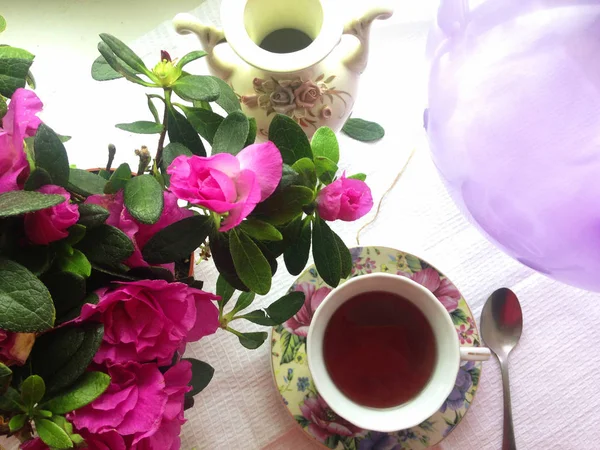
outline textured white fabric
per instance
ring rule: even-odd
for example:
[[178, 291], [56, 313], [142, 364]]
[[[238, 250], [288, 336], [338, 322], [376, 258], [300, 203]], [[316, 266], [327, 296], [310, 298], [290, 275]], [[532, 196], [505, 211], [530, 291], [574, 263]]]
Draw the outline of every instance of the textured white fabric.
[[[361, 244], [388, 246], [411, 252], [429, 261], [446, 273], [461, 291], [478, 318], [488, 295], [496, 288], [506, 286], [514, 290], [522, 301], [525, 325], [522, 340], [511, 357], [511, 385], [517, 446], [522, 450], [594, 450], [600, 446], [600, 371], [600, 339], [597, 329], [600, 325], [600, 296], [562, 285], [535, 273], [514, 261], [489, 244], [460, 214], [446, 192], [430, 159], [422, 123], [422, 113], [426, 103], [426, 78], [425, 43], [434, 1], [398, 3], [396, 14], [390, 21], [376, 23], [373, 28], [370, 64], [363, 78], [354, 116], [376, 121], [386, 127], [386, 137], [375, 145], [362, 144], [341, 135], [342, 164], [350, 173], [365, 172], [377, 202], [393, 181], [413, 147], [417, 152], [404, 176], [386, 199], [377, 222], [364, 231]], [[269, 345], [254, 351], [244, 349], [233, 335], [221, 331], [190, 347], [187, 355], [209, 362], [217, 370], [209, 387], [197, 397], [195, 407], [186, 413], [188, 421], [183, 430], [182, 449], [298, 450], [322, 448], [304, 436], [282, 405], [271, 374]], [[479, 391], [468, 415], [439, 448], [465, 450], [493, 450], [501, 448], [502, 422], [502, 390], [498, 364], [494, 359], [484, 366]], [[159, 48], [166, 48], [176, 57], [198, 47], [196, 38], [175, 35], [168, 23], [163, 25], [134, 43], [134, 48], [151, 60]], [[145, 114], [145, 102], [123, 86], [123, 95], [132, 100], [131, 107], [119, 106], [118, 115], [126, 121], [137, 120]], [[272, 292], [256, 304], [267, 305], [288, 289], [293, 280], [282, 267], [274, 280]], [[334, 227], [348, 244], [354, 245], [357, 231], [373, 214], [356, 223], [334, 223]], [[216, 271], [210, 262], [197, 265], [196, 274], [210, 290], [216, 281]], [[217, 1], [209, 0], [194, 12], [204, 19], [218, 20]], [[75, 157], [80, 167], [105, 160], [103, 155], [85, 155], [78, 151]], [[99, 87], [116, 98], [121, 92], [112, 85]], [[108, 131], [117, 120], [113, 117], [110, 121], [102, 119], [99, 125]], [[130, 137], [124, 144], [134, 146], [140, 142], [140, 137]], [[195, 72], [207, 71], [202, 61], [192, 66]], [[260, 329], [249, 324], [244, 330]]]

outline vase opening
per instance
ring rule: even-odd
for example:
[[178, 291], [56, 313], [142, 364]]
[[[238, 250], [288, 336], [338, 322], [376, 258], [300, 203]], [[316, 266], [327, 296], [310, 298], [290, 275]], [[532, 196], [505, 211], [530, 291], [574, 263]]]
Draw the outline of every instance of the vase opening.
[[227, 41], [238, 55], [252, 66], [272, 73], [288, 73], [303, 70], [316, 64], [328, 56], [339, 42], [343, 32], [343, 24], [336, 9], [336, 3], [332, 0], [222, 0], [221, 9], [221, 20]]
[[297, 52], [309, 47], [319, 34], [323, 25], [323, 10], [320, 0], [297, 0], [293, 2], [287, 2], [268, 0], [248, 0], [244, 12], [244, 24], [249, 37], [257, 45], [264, 50], [280, 54]]

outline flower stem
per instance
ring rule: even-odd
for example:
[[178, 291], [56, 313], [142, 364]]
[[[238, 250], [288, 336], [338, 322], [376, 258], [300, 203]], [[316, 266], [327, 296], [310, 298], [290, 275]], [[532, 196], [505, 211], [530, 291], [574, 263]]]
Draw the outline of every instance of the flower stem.
[[164, 89], [165, 99], [165, 106], [163, 120], [163, 128], [160, 135], [156, 155], [155, 160], [157, 167], [160, 167], [162, 159], [162, 155], [163, 151], [164, 143], [167, 131], [168, 121], [168, 109], [171, 105], [171, 89]]

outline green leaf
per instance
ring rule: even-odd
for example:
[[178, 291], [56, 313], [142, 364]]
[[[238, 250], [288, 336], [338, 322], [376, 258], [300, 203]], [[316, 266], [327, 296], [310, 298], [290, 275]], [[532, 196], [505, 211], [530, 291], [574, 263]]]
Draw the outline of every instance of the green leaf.
[[26, 408], [31, 413], [35, 405], [39, 403], [45, 395], [46, 389], [44, 381], [40, 376], [36, 375], [31, 375], [23, 381], [21, 388], [21, 400]]
[[281, 347], [282, 351], [280, 364], [286, 364], [291, 362], [295, 359], [300, 348], [302, 344], [299, 335], [293, 334], [286, 330], [283, 330], [281, 337]]
[[256, 138], [257, 134], [257, 123], [255, 118], [254, 117], [250, 117], [249, 119], [248, 117], [249, 123], [249, 130], [248, 135], [246, 141], [244, 145], [244, 148], [255, 143]]
[[4, 32], [6, 28], [7, 24], [5, 19], [4, 17], [0, 15], [0, 33]]
[[357, 179], [361, 181], [365, 181], [367, 177], [367, 175], [363, 173], [358, 173], [348, 177], [346, 178], [351, 179]]
[[343, 241], [336, 233], [332, 231], [340, 254], [341, 266], [341, 278], [347, 278], [351, 273], [353, 264], [352, 259], [350, 252], [347, 247]]
[[54, 184], [66, 187], [69, 180], [70, 171], [68, 157], [65, 148], [58, 135], [49, 127], [42, 123], [39, 127], [35, 136], [34, 140], [35, 158], [36, 166], [45, 169], [51, 177]]
[[407, 265], [411, 272], [415, 273], [421, 271], [422, 269], [421, 263], [420, 259], [415, 256], [406, 253], [405, 257]]
[[49, 194], [45, 194], [33, 191], [10, 191], [0, 195], [0, 218], [22, 215], [28, 213], [52, 207], [64, 202], [65, 198], [61, 195]]
[[96, 174], [81, 169], [71, 168], [69, 178], [68, 190], [72, 191], [80, 195], [87, 196], [99, 194], [103, 194], [107, 181], [107, 180]]
[[53, 326], [55, 318], [55, 310], [49, 291], [40, 280], [24, 267], [8, 259], [0, 258], [0, 329], [15, 332], [39, 332], [47, 330]]
[[0, 119], [2, 119], [6, 114], [8, 110], [8, 107], [6, 99], [1, 95], [0, 96]]
[[189, 121], [182, 114], [177, 111], [170, 105], [168, 108], [168, 114], [167, 127], [169, 139], [171, 143], [179, 143], [186, 147], [195, 155], [202, 156], [206, 156], [206, 151], [199, 136]]
[[212, 379], [214, 374], [214, 368], [207, 363], [193, 358], [187, 358], [182, 361], [187, 361], [191, 363], [192, 367], [192, 378], [189, 384], [192, 386], [192, 390], [184, 395], [188, 398], [193, 397], [207, 387]]
[[322, 279], [331, 287], [337, 287], [341, 278], [342, 266], [341, 257], [336, 243], [335, 235], [322, 218], [316, 216], [313, 225], [312, 245], [315, 264], [317, 270]]
[[211, 254], [216, 267], [222, 277], [232, 286], [236, 289], [242, 291], [249, 291], [248, 287], [242, 282], [235, 268], [232, 256], [230, 250], [230, 237], [231, 232], [226, 233], [216, 233], [211, 235], [209, 241]]
[[164, 147], [162, 159], [161, 164], [164, 171], [168, 168], [175, 158], [182, 155], [187, 156], [193, 156], [192, 152], [180, 143], [171, 143]]
[[154, 85], [145, 81], [136, 75], [138, 71], [133, 69], [122, 60], [115, 55], [107, 44], [100, 42], [97, 48], [109, 66], [115, 71], [119, 73], [129, 81], [137, 84], [149, 87]]
[[216, 82], [220, 90], [220, 94], [216, 101], [219, 106], [229, 114], [230, 114], [236, 111], [241, 111], [241, 106], [238, 97], [231, 87], [227, 83], [221, 79], [217, 77], [212, 76], [211, 78]]
[[243, 232], [238, 233], [235, 229], [231, 231], [230, 240], [230, 249], [235, 269], [242, 282], [251, 290], [261, 295], [266, 295], [270, 290], [272, 277], [269, 263], [257, 245]]
[[332, 183], [334, 179], [337, 172], [338, 168], [337, 164], [325, 157], [318, 156], [320, 157], [316, 157], [314, 161], [317, 175], [320, 180], [326, 185]]
[[12, 378], [12, 373], [11, 369], [4, 364], [0, 362], [0, 396], [1, 396], [5, 393], [9, 386]]
[[214, 136], [211, 155], [222, 153], [229, 153], [236, 156], [244, 147], [249, 131], [249, 123], [247, 118], [242, 112], [233, 112], [224, 119]]
[[249, 218], [241, 223], [239, 226], [241, 230], [242, 230], [251, 237], [257, 240], [262, 241], [279, 241], [283, 239], [281, 232], [271, 224], [255, 219]]
[[61, 271], [75, 273], [73, 274], [79, 275], [86, 278], [91, 275], [91, 265], [86, 256], [80, 251], [76, 249], [73, 249], [73, 255], [61, 255], [57, 260], [57, 266]]
[[108, 171], [104, 169], [100, 169], [97, 175], [106, 180], [109, 180], [111, 176], [111, 172]]
[[468, 321], [468, 317], [464, 311], [460, 309], [456, 309], [450, 313], [451, 318], [453, 323], [456, 325], [466, 324]]
[[216, 295], [220, 296], [221, 300], [218, 305], [222, 311], [224, 307], [229, 301], [232, 297], [236, 289], [230, 285], [221, 274], [219, 274], [216, 285]]
[[67, 433], [57, 424], [47, 419], [34, 418], [36, 419], [34, 420], [37, 433], [43, 442], [54, 449], [64, 449], [73, 448], [73, 443]]
[[287, 321], [301, 309], [305, 300], [305, 296], [303, 292], [296, 291], [298, 292], [291, 292], [277, 300], [268, 307], [265, 310], [269, 317], [274, 321], [276, 325]]
[[177, 68], [182, 68], [189, 63], [195, 60], [202, 58], [207, 55], [207, 53], [203, 51], [199, 50], [197, 51], [193, 51], [185, 55], [181, 58], [177, 64]]
[[19, 248], [18, 252], [14, 255], [12, 257], [14, 261], [22, 265], [38, 277], [48, 270], [49, 270], [51, 265], [54, 254], [49, 246], [24, 246]]
[[52, 412], [47, 410], [39, 409], [38, 409], [34, 411], [34, 414], [40, 417], [47, 418], [51, 418], [52, 416]]
[[118, 79], [123, 77], [123, 75], [116, 71], [108, 64], [106, 60], [103, 56], [99, 56], [92, 64], [91, 73], [93, 79], [97, 81], [106, 81], [111, 80]]
[[307, 216], [303, 221], [299, 218], [290, 225], [290, 244], [284, 251], [284, 260], [288, 272], [292, 275], [298, 275], [305, 269], [309, 257], [311, 245], [311, 217]]
[[274, 225], [281, 225], [289, 222], [303, 213], [303, 207], [311, 203], [314, 199], [314, 191], [304, 186], [290, 186], [275, 193], [263, 202], [258, 204], [253, 213], [253, 215]]
[[283, 162], [289, 165], [293, 164], [300, 159], [305, 158], [313, 159], [313, 156], [310, 144], [306, 135], [300, 126], [291, 118], [281, 114], [277, 114], [271, 123], [269, 130], [269, 138], [278, 148], [282, 154]]
[[163, 130], [163, 125], [155, 122], [147, 121], [137, 121], [132, 123], [123, 123], [115, 125], [119, 129], [133, 133], [140, 134], [160, 134]]
[[110, 215], [108, 211], [104, 208], [98, 205], [92, 204], [84, 204], [79, 204], [79, 209], [80, 217], [78, 223], [88, 228], [92, 228], [104, 224]]
[[106, 184], [104, 188], [104, 194], [115, 194], [120, 190], [124, 189], [129, 180], [132, 178], [132, 174], [130, 166], [126, 163], [123, 163], [113, 172], [110, 178]]
[[0, 95], [10, 98], [17, 89], [25, 87], [26, 80], [29, 70], [35, 56], [23, 49], [7, 46], [0, 46]]
[[41, 376], [46, 382], [47, 393], [50, 397], [70, 386], [85, 373], [100, 345], [103, 337], [103, 325], [91, 323], [78, 327], [69, 326], [56, 329], [37, 338], [36, 342], [31, 355], [31, 367], [33, 372]]
[[52, 179], [49, 173], [45, 169], [41, 168], [37, 168], [32, 171], [25, 184], [24, 189], [30, 191], [34, 191], [45, 185], [52, 184]]
[[172, 86], [173, 90], [180, 98], [189, 101], [206, 101], [208, 102], [216, 100], [219, 96], [219, 87], [215, 81], [210, 76], [189, 75], [180, 77]]
[[43, 408], [51, 411], [55, 414], [65, 414], [83, 407], [94, 401], [97, 398], [107, 389], [110, 383], [110, 378], [107, 374], [99, 372], [86, 372], [72, 385], [65, 391], [56, 396], [42, 405]]
[[268, 307], [264, 311], [260, 310], [253, 311], [245, 315], [239, 317], [260, 325], [267, 326], [275, 326], [284, 323], [297, 313], [302, 307], [304, 303], [304, 292], [292, 292], [277, 300]]
[[183, 111], [189, 122], [198, 133], [212, 145], [215, 134], [224, 119], [223, 117], [209, 110], [202, 108], [193, 108], [177, 104]]
[[311, 143], [312, 151], [315, 157], [319, 157], [319, 156], [327, 158], [337, 164], [339, 161], [339, 145], [335, 134], [329, 127], [321, 127], [314, 133]]
[[100, 37], [104, 42], [112, 51], [116, 57], [120, 58], [123, 61], [131, 68], [140, 73], [144, 73], [147, 75], [151, 75], [152, 73], [145, 65], [141, 58], [126, 45], [121, 41], [115, 37], [109, 34], [101, 33]]
[[161, 122], [159, 114], [157, 109], [152, 100], [152, 99], [151, 95], [147, 94], [146, 93], [147, 99], [147, 105], [154, 119], [156, 124], [161, 124]]
[[[286, 164], [282, 164], [282, 177], [280, 182], [277, 188], [276, 192], [280, 191], [287, 187], [294, 185], [303, 185], [303, 179], [301, 175], [295, 170], [290, 166]], [[307, 157], [306, 159], [310, 161]]]
[[22, 405], [19, 393], [13, 388], [9, 387], [5, 393], [0, 396], [0, 411], [5, 411], [10, 412], [15, 411], [26, 412], [26, 408]]
[[130, 257], [134, 253], [134, 248], [133, 244], [127, 235], [117, 228], [107, 225], [102, 225], [88, 230], [85, 237], [77, 246], [87, 257], [90, 262], [105, 265], [111, 265], [119, 263]]
[[28, 415], [26, 414], [19, 414], [17, 415], [12, 417], [10, 421], [9, 422], [9, 429], [11, 433], [13, 433], [22, 428], [26, 423], [28, 419]]
[[294, 184], [302, 185], [311, 189], [315, 188], [317, 181], [317, 175], [315, 165], [311, 159], [307, 158], [302, 158], [294, 163], [292, 167], [300, 176], [300, 177]]
[[85, 235], [86, 231], [86, 227], [80, 224], [75, 224], [68, 229], [68, 236], [61, 242], [71, 246], [75, 245], [81, 241]]
[[236, 332], [239, 339], [240, 344], [246, 348], [251, 350], [259, 348], [264, 342], [268, 337], [268, 333], [264, 332], [258, 332], [244, 333]]
[[61, 272], [48, 274], [42, 278], [42, 280], [51, 294], [56, 310], [57, 317], [61, 317], [67, 312], [73, 308], [80, 305], [85, 297], [86, 291], [86, 282], [83, 276], [72, 272], [65, 271]]
[[232, 317], [238, 312], [243, 310], [250, 306], [253, 302], [255, 298], [255, 292], [242, 292], [239, 296], [235, 306], [231, 312]]
[[142, 175], [134, 177], [126, 183], [124, 191], [124, 205], [134, 219], [144, 224], [150, 225], [156, 223], [161, 217], [164, 205], [163, 189], [156, 179], [150, 175]]
[[176, 222], [164, 228], [156, 233], [152, 237], [145, 245], [142, 252], [145, 261], [151, 264], [163, 264], [189, 257], [190, 254], [203, 243], [214, 225], [210, 216], [199, 215], [195, 215]]
[[342, 129], [343, 132], [354, 139], [365, 142], [370, 142], [378, 140], [384, 137], [385, 131], [379, 124], [372, 122], [366, 121], [362, 119], [349, 118]]

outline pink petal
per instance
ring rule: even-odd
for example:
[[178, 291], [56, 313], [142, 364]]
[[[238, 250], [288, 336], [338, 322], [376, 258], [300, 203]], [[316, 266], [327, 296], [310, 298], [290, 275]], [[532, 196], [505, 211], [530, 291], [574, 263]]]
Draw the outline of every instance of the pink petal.
[[238, 176], [236, 180], [236, 185], [238, 196], [235, 206], [229, 211], [229, 215], [222, 223], [220, 230], [222, 232], [230, 230], [236, 226], [253, 211], [261, 197], [260, 187], [253, 172], [249, 170], [243, 170]]
[[196, 294], [195, 297], [196, 321], [194, 326], [189, 332], [186, 341], [191, 342], [196, 341], [205, 336], [210, 335], [215, 333], [219, 327], [219, 314], [218, 309], [211, 300], [217, 300], [219, 297], [199, 291], [202, 294]]
[[330, 434], [315, 424], [310, 424], [308, 427], [309, 432], [318, 440], [323, 443], [325, 442], [330, 435]]
[[34, 135], [42, 121], [36, 116], [43, 108], [43, 104], [36, 94], [32, 91], [20, 88], [14, 92], [10, 102], [7, 113], [3, 119], [3, 128], [12, 134], [14, 139], [21, 141], [26, 137], [30, 137]]
[[331, 221], [337, 220], [340, 212], [341, 204], [341, 198], [343, 193], [343, 189], [341, 180], [337, 180], [324, 188], [319, 192], [316, 199], [319, 216], [324, 220]]
[[439, 288], [440, 284], [440, 279], [439, 275], [437, 271], [431, 268], [427, 268], [415, 273], [411, 277], [411, 279], [425, 287], [433, 293]]
[[269, 141], [264, 143], [251, 145], [242, 150], [237, 156], [241, 170], [249, 170], [255, 173], [257, 178], [258, 184], [260, 185], [261, 195], [260, 201], [263, 201], [271, 195], [277, 187], [282, 177], [282, 158], [279, 150], [274, 143]]

